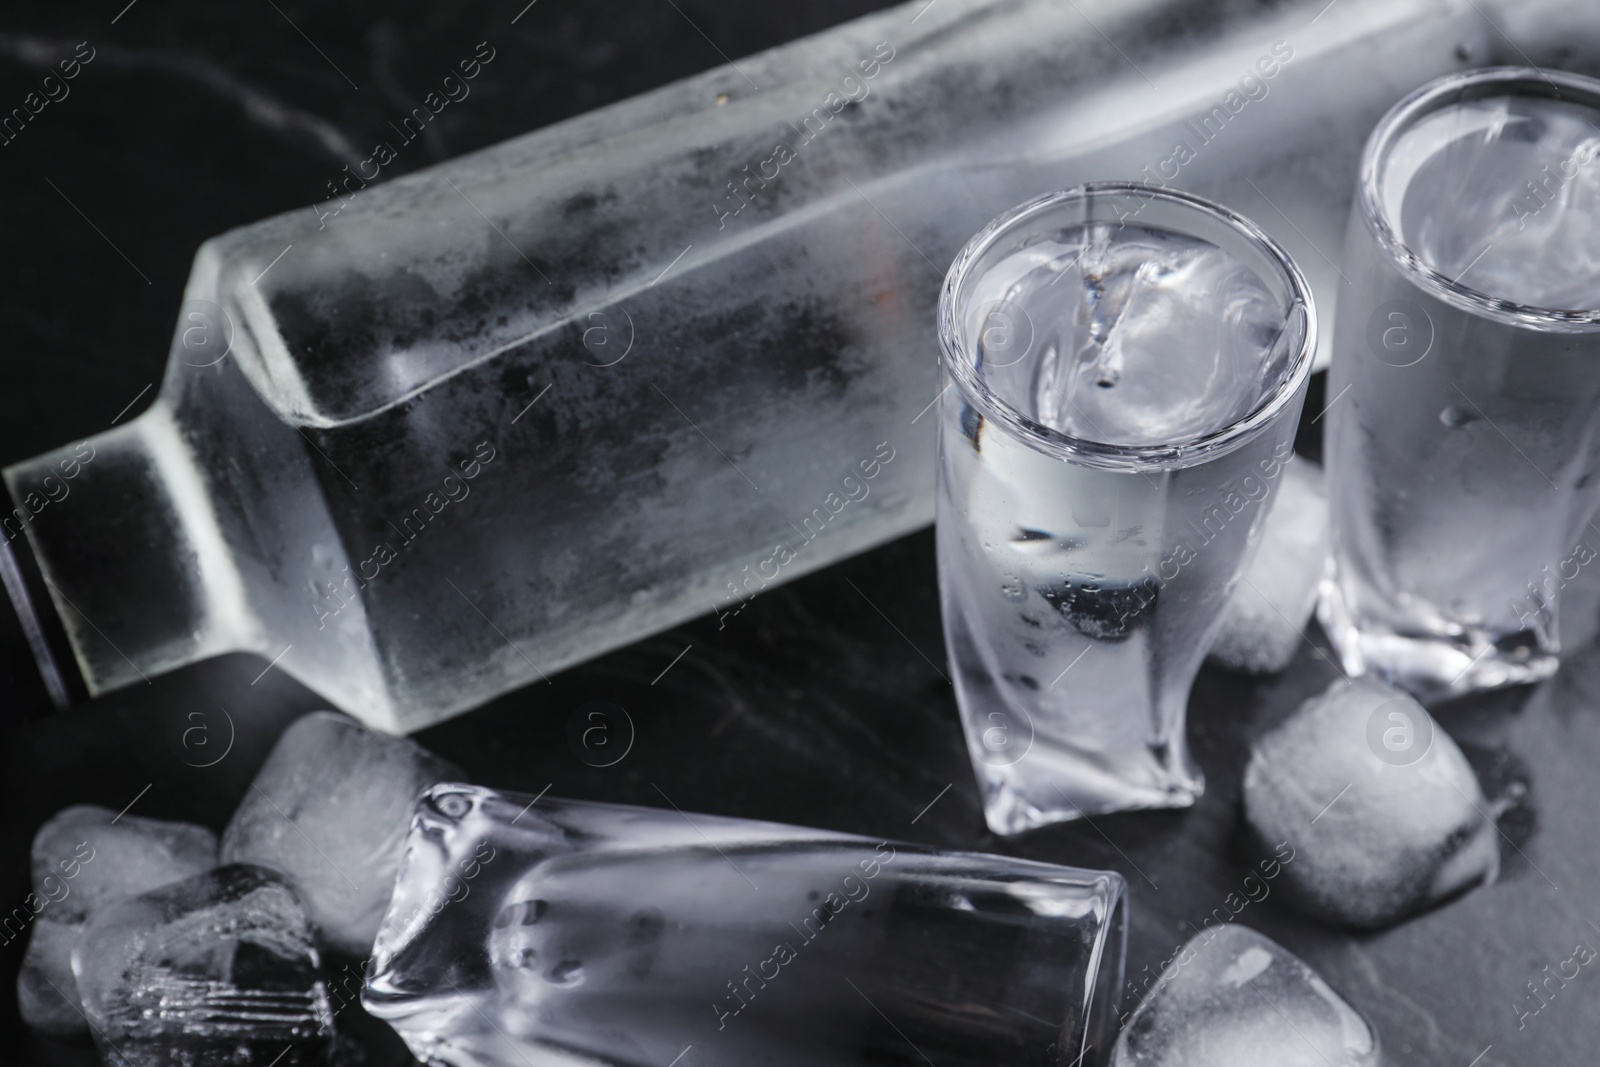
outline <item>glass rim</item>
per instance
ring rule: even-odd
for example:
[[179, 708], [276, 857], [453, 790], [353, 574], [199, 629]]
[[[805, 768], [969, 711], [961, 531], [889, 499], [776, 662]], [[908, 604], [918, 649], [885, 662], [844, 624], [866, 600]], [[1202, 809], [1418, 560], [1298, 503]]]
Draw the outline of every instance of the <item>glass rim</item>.
[[[1254, 439], [1284, 411], [1310, 377], [1318, 335], [1315, 307], [1308, 281], [1285, 250], [1253, 222], [1221, 205], [1195, 195], [1142, 182], [1116, 181], [1086, 183], [1037, 197], [998, 215], [968, 241], [952, 262], [940, 291], [938, 331], [943, 365], [968, 402], [1034, 449], [1056, 458], [1095, 468], [1122, 471], [1175, 470], [1228, 454]], [[1165, 201], [1229, 227], [1276, 267], [1288, 294], [1284, 330], [1301, 330], [1286, 372], [1249, 412], [1220, 428], [1177, 441], [1150, 445], [1118, 445], [1076, 436], [1032, 420], [989, 388], [974, 370], [956, 315], [956, 306], [979, 258], [1007, 233], [1062, 204], [1109, 195]]]
[[[1541, 97], [1589, 106], [1600, 118], [1600, 80], [1562, 71], [1547, 71], [1532, 67], [1496, 66], [1449, 74], [1428, 82], [1397, 102], [1371, 132], [1362, 153], [1358, 185], [1358, 199], [1364, 220], [1391, 261], [1419, 288], [1452, 307], [1506, 324], [1548, 332], [1582, 333], [1600, 331], [1600, 306], [1589, 309], [1556, 309], [1500, 298], [1453, 279], [1430, 267], [1405, 242], [1379, 197], [1380, 167], [1400, 134], [1420, 118], [1439, 109], [1441, 99], [1465, 91], [1504, 86], [1506, 91], [1498, 95]], [[1492, 94], [1478, 93], [1476, 99]]]

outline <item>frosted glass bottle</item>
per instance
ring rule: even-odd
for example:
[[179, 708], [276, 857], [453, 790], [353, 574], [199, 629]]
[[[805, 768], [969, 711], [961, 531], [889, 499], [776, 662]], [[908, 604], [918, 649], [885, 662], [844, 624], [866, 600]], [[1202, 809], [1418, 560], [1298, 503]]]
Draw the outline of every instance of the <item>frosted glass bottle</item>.
[[[1140, 178], [1178, 185], [1260, 217], [1326, 291], [1335, 272], [1306, 242], [1337, 254], [1357, 151], [1370, 125], [1412, 85], [1487, 55], [1491, 32], [1473, 7], [1419, 0], [1221, 6], [1200, 25], [1181, 2], [919, 0], [401, 179], [369, 185], [367, 166], [341, 174], [324, 202], [218, 236], [198, 250], [158, 397], [142, 414], [94, 438], [10, 467], [2, 571], [57, 701], [99, 694], [219, 652], [253, 650], [372, 726], [406, 732], [700, 613], [731, 611], [762, 590], [924, 525], [932, 518], [936, 292], [951, 255], [999, 208], [1086, 179]], [[1517, 16], [1546, 34], [1560, 21]]]

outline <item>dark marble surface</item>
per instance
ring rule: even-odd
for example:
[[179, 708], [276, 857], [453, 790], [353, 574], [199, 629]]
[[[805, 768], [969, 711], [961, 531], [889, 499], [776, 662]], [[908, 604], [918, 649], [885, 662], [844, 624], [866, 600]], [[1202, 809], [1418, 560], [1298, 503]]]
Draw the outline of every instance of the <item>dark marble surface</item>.
[[[541, 0], [510, 25], [522, 4], [217, 4], [108, 1], [94, 6], [12, 3], [0, 17], [0, 108], [19, 103], [60, 56], [87, 39], [97, 58], [0, 156], [6, 284], [0, 290], [6, 388], [0, 394], [0, 464], [102, 430], [159, 375], [191, 255], [202, 239], [224, 228], [318, 200], [323, 183], [481, 39], [504, 54], [397, 174], [585, 110], [737, 57], [882, 5], [849, 0], [793, 6], [683, 0], [676, 4]], [[1204, 916], [1225, 907], [1254, 859], [1237, 835], [1238, 783], [1248, 740], [1336, 676], [1315, 629], [1289, 672], [1267, 681], [1205, 671], [1190, 702], [1192, 739], [1211, 788], [1192, 811], [1106, 817], [1003, 842], [986, 833], [945, 677], [931, 536], [926, 531], [761, 596], [722, 624], [709, 616], [533, 686], [418, 736], [489, 786], [603, 799], [763, 818], [1118, 870], [1130, 879], [1134, 912], [1129, 978], [1141, 984]], [[1529, 790], [1506, 819], [1501, 882], [1383, 934], [1353, 936], [1299, 919], [1271, 896], [1236, 917], [1299, 951], [1376, 1022], [1394, 1064], [1592, 1063], [1600, 1034], [1600, 979], [1585, 970], [1530, 1017], [1527, 984], [1583, 943], [1600, 947], [1600, 854], [1592, 812], [1600, 747], [1600, 647], [1594, 643], [1595, 591], [1584, 587], [1569, 603], [1571, 655], [1553, 683], [1440, 709], [1441, 722], [1465, 745], [1491, 794]], [[198, 665], [65, 713], [53, 713], [10, 610], [0, 612], [0, 772], [8, 817], [0, 821], [0, 911], [21, 904], [27, 891], [27, 843], [54, 810], [80, 801], [221, 827], [284, 725], [323, 702], [282, 675], [243, 655]], [[0, 1061], [31, 1064], [93, 1064], [94, 1053], [34, 1038], [21, 1028], [9, 989], [23, 951], [19, 940], [0, 946]], [[608, 768], [589, 767], [568, 742], [568, 723], [595, 699], [624, 706], [637, 732], [627, 758]], [[364, 1039], [373, 1065], [407, 1061], [393, 1034], [348, 1010], [339, 1022]]]

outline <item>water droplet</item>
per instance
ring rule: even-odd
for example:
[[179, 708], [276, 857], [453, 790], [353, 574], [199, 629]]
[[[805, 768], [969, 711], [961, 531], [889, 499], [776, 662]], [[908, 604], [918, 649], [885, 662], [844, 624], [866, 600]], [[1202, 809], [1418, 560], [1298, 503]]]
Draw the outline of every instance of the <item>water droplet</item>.
[[1445, 426], [1452, 429], [1463, 429], [1473, 422], [1478, 421], [1478, 416], [1453, 405], [1443, 408], [1439, 415], [1440, 422]]
[[1007, 600], [1019, 601], [1026, 598], [1026, 588], [1021, 579], [1012, 575], [1005, 575], [1001, 583], [1001, 593]]

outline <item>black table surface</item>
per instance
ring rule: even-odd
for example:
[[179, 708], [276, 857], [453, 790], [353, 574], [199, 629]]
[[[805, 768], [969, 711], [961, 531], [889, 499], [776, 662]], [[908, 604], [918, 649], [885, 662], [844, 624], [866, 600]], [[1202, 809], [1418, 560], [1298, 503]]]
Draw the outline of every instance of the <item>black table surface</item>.
[[[13, 2], [0, 17], [0, 105], [21, 101], [55, 60], [86, 39], [97, 51], [66, 99], [52, 105], [0, 154], [6, 273], [0, 303], [5, 332], [0, 464], [101, 431], [159, 376], [193, 252], [202, 240], [229, 227], [318, 201], [340, 145], [365, 145], [482, 39], [504, 54], [475, 84], [473, 105], [446, 112], [398, 174], [625, 97], [885, 5], [864, 0], [745, 6], [726, 0], [552, 0], [497, 3], [208, 3], [105, 0], [89, 5]], [[1121, 871], [1132, 889], [1129, 977], [1141, 985], [1198, 923], [1236, 893], [1253, 859], [1237, 833], [1238, 784], [1249, 740], [1337, 676], [1315, 627], [1287, 673], [1259, 680], [1206, 669], [1190, 699], [1190, 732], [1209, 790], [1190, 811], [1109, 816], [1004, 841], [987, 833], [943, 665], [932, 536], [925, 531], [764, 594], [724, 626], [708, 615], [422, 732], [418, 739], [492, 787], [652, 805], [782, 821]], [[1600, 978], [1583, 971], [1530, 1018], [1527, 983], [1600, 937], [1600, 838], [1592, 811], [1600, 743], [1600, 657], [1592, 588], [1569, 599], [1568, 656], [1554, 681], [1436, 709], [1494, 796], [1527, 791], [1503, 820], [1503, 874], [1497, 883], [1387, 932], [1356, 936], [1299, 918], [1271, 896], [1236, 917], [1297, 951], [1376, 1023], [1392, 1062], [1457, 1067], [1519, 1063], [1594, 1064], [1600, 1040]], [[287, 678], [246, 655], [212, 660], [65, 712], [54, 713], [10, 611], [0, 611], [0, 773], [7, 817], [0, 821], [0, 912], [24, 902], [30, 836], [59, 807], [81, 802], [222, 828], [282, 728], [323, 701]], [[9, 987], [23, 956], [21, 939], [0, 947], [0, 1061], [30, 1064], [93, 1064], [93, 1051], [36, 1038], [21, 1026]], [[624, 706], [637, 731], [628, 757], [606, 769], [586, 765], [567, 742], [573, 714], [594, 699]], [[342, 1013], [373, 1065], [409, 1062], [402, 1045], [380, 1024]], [[235, 736], [226, 758], [197, 768], [195, 725], [224, 730], [225, 707]], [[1317, 452], [1314, 428], [1302, 435], [1302, 450]]]

